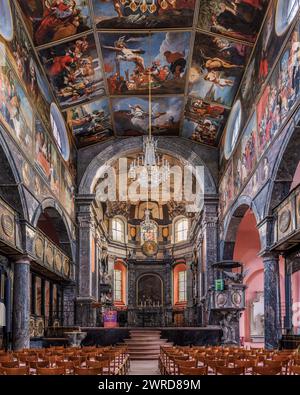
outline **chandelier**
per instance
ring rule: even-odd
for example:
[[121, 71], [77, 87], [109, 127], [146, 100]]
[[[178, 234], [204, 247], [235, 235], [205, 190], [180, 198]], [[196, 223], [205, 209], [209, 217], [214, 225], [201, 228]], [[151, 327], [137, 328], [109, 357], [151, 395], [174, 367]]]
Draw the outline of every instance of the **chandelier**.
[[155, 187], [159, 186], [163, 182], [168, 181], [170, 176], [170, 165], [167, 159], [163, 159], [163, 157], [157, 154], [157, 140], [154, 139], [152, 135], [152, 114], [151, 91], [151, 74], [149, 71], [149, 133], [147, 137], [144, 137], [143, 144], [143, 154], [139, 155], [138, 158], [133, 160], [130, 165], [129, 172], [129, 176], [131, 180], [136, 180], [138, 175], [139, 176], [138, 180], [141, 186], [147, 188], [152, 186]]

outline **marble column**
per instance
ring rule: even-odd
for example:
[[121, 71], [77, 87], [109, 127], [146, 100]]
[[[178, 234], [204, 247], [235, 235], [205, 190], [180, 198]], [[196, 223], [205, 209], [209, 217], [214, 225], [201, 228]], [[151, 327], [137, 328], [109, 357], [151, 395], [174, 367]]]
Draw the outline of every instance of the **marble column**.
[[293, 262], [288, 260], [286, 257], [285, 262], [285, 318], [284, 327], [286, 331], [286, 333], [290, 333], [292, 329], [292, 276], [292, 268]]
[[13, 303], [13, 346], [14, 350], [20, 350], [24, 348], [29, 348], [30, 344], [30, 274], [30, 261], [28, 257], [22, 257], [15, 262], [14, 267]]
[[213, 285], [214, 281], [214, 276], [212, 268], [213, 263], [217, 262], [218, 256], [218, 229], [217, 222], [218, 224], [217, 211], [217, 204], [209, 203], [204, 206], [202, 225], [203, 239], [203, 261], [205, 269], [206, 277], [206, 289], [208, 289]]
[[281, 332], [280, 323], [280, 295], [279, 288], [280, 284], [279, 269], [279, 256], [275, 253], [268, 252], [264, 254], [263, 253], [262, 257], [264, 265], [264, 315], [265, 349], [277, 349]]
[[95, 259], [95, 247], [94, 214], [93, 209], [94, 195], [88, 196], [81, 196], [76, 199], [78, 209], [78, 213], [77, 217], [79, 225], [79, 239], [78, 264], [78, 295], [76, 301], [76, 315], [75, 320], [77, 325], [84, 326], [96, 326], [96, 310], [92, 305], [96, 300], [93, 294], [93, 270], [96, 264]]

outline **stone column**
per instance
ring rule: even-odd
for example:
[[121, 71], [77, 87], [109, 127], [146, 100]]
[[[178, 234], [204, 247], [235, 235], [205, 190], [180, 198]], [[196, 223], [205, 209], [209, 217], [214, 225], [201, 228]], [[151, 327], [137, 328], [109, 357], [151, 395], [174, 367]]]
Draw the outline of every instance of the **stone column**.
[[203, 261], [205, 269], [206, 275], [206, 289], [212, 286], [214, 282], [214, 277], [212, 267], [213, 263], [217, 262], [218, 256], [218, 229], [217, 222], [218, 224], [217, 209], [217, 203], [205, 203], [203, 211], [202, 229], [203, 233], [203, 248], [204, 246], [203, 255]]
[[79, 225], [78, 267], [78, 295], [76, 301], [76, 324], [82, 326], [96, 326], [96, 310], [91, 305], [96, 301], [93, 295], [93, 283], [92, 264], [95, 265], [91, 260], [96, 258], [92, 249], [95, 244], [92, 240], [94, 236], [94, 222], [93, 209], [94, 195], [89, 196], [81, 196], [76, 199], [78, 209], [78, 213], [77, 217]]
[[292, 268], [293, 262], [288, 260], [286, 257], [285, 262], [285, 320], [284, 325], [287, 334], [291, 332], [292, 328], [292, 277]]
[[263, 253], [262, 257], [264, 265], [264, 305], [265, 347], [267, 349], [273, 349], [277, 348], [281, 332], [280, 323], [280, 295], [279, 288], [280, 284], [279, 269], [279, 256], [275, 253], [268, 252], [264, 254]]
[[29, 348], [30, 344], [30, 330], [29, 326], [30, 322], [30, 259], [27, 257], [22, 257], [17, 260], [14, 265], [14, 274], [13, 297], [13, 346], [14, 350], [20, 350], [24, 348]]

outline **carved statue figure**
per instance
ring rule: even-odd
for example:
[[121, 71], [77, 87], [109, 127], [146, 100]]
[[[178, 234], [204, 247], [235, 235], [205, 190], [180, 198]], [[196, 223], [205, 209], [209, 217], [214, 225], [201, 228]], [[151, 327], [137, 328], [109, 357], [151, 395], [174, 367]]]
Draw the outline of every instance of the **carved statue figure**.
[[223, 335], [222, 340], [223, 344], [237, 344], [236, 338], [235, 327], [236, 313], [237, 312], [225, 312], [223, 316], [223, 318], [220, 322], [220, 325], [223, 332]]
[[130, 211], [130, 203], [126, 202], [110, 201], [108, 200], [106, 203], [106, 216], [109, 218], [111, 218], [117, 215], [121, 215], [125, 217], [126, 218], [128, 218]]
[[243, 283], [243, 279], [245, 278], [249, 271], [249, 269], [241, 273], [230, 272], [223, 270], [222, 272], [226, 278], [232, 281], [232, 282], [241, 284]]

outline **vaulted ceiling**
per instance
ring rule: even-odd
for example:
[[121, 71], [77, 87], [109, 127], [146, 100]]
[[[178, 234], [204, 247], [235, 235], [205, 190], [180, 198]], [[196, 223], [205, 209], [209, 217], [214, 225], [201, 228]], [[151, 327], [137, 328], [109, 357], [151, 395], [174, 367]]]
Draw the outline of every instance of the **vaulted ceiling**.
[[57, 100], [74, 135], [79, 148], [115, 137], [137, 136], [147, 134], [149, 119], [149, 80], [151, 81], [153, 134], [160, 136], [179, 136], [210, 145], [217, 145], [227, 119], [266, 11], [268, 0], [53, 0], [18, 0], [26, 23]]

